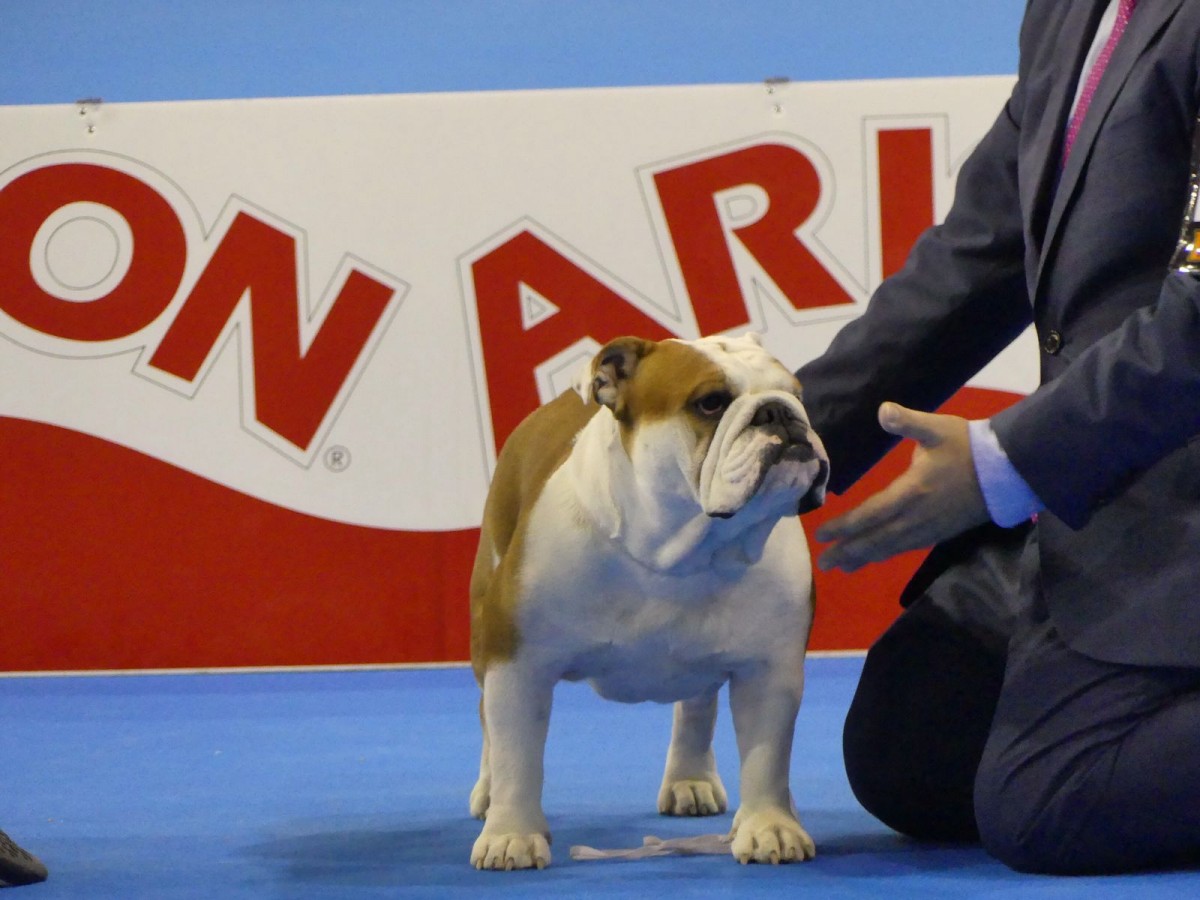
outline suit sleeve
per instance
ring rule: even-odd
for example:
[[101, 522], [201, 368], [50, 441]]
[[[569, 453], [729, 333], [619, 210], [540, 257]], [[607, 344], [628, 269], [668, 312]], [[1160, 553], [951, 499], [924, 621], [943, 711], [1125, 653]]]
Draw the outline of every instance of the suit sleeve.
[[831, 489], [838, 493], [850, 487], [896, 442], [877, 425], [878, 404], [889, 399], [920, 410], [934, 410], [1022, 332], [1032, 319], [1024, 272], [1024, 235], [1017, 176], [1017, 154], [1023, 90], [1019, 81], [1007, 105], [960, 171], [952, 207], [943, 223], [927, 230], [917, 241], [903, 269], [880, 284], [863, 314], [840, 331], [824, 354], [798, 370], [808, 412], [827, 447], [832, 465]]
[[1072, 528], [1080, 528], [1105, 501], [1115, 496], [1140, 473], [1200, 433], [1200, 280], [1179, 272], [1167, 278], [1156, 303], [1133, 314], [1120, 327], [1090, 347], [1057, 378], [991, 419], [1000, 443], [1013, 465], [1051, 511]]

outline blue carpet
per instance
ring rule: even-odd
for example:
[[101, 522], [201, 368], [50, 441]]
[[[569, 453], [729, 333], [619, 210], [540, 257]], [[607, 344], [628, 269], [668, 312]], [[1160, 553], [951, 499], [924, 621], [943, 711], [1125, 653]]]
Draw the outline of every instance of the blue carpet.
[[[726, 857], [657, 858], [632, 862], [574, 862], [567, 855], [571, 844], [632, 848], [648, 833], [668, 837], [727, 831], [730, 817], [673, 821], [653, 813], [671, 717], [667, 706], [606, 704], [581, 685], [559, 686], [547, 753], [545, 806], [554, 834], [554, 865], [544, 872], [479, 873], [467, 861], [479, 825], [466, 811], [478, 764], [477, 692], [468, 669], [351, 672], [0, 678], [0, 759], [4, 774], [0, 826], [44, 860], [52, 871], [49, 882], [12, 894], [34, 898], [324, 898], [498, 896], [527, 897], [710, 897], [931, 898], [998, 897], [1179, 898], [1200, 896], [1200, 873], [1174, 872], [1105, 878], [1054, 878], [1017, 875], [976, 849], [921, 845], [896, 836], [862, 811], [851, 797], [840, 763], [840, 725], [862, 662], [858, 658], [810, 659], [808, 687], [797, 730], [791, 780], [801, 817], [818, 845], [818, 859], [805, 865], [741, 867]], [[716, 741], [721, 772], [735, 802], [737, 765], [727, 707], [723, 707]]]

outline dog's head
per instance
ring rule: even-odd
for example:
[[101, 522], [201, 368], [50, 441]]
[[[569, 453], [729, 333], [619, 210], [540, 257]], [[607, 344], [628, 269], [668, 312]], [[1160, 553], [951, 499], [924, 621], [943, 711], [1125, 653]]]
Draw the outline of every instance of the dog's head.
[[588, 384], [579, 386], [595, 401], [610, 409], [638, 481], [656, 493], [690, 494], [709, 517], [731, 518], [749, 504], [768, 502], [771, 508], [807, 511], [822, 504], [829, 472], [828, 458], [820, 439], [811, 429], [796, 377], [764, 348], [756, 334], [739, 337], [711, 337], [694, 341], [670, 340], [654, 342], [634, 337], [617, 338], [602, 349], [591, 362]]

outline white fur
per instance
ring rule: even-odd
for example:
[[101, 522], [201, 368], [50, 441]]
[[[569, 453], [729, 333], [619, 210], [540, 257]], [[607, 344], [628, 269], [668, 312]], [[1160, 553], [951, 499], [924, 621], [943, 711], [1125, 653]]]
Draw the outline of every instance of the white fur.
[[[470, 857], [477, 868], [539, 868], [550, 863], [547, 823], [541, 808], [542, 762], [553, 687], [558, 680], [587, 680], [604, 697], [625, 702], [678, 702], [658, 805], [664, 814], [703, 815], [724, 812], [727, 801], [711, 749], [717, 690], [727, 683], [741, 760], [740, 807], [734, 822], [732, 853], [740, 861], [776, 862], [809, 859], [815, 850], [796, 816], [788, 783], [792, 734], [803, 688], [805, 644], [811, 623], [811, 563], [795, 505], [821, 469], [816, 461], [780, 463], [759, 478], [764, 435], [747, 426], [763, 400], [777, 400], [804, 417], [789, 375], [751, 339], [719, 339], [734, 349], [722, 350], [718, 341], [692, 342], [724, 368], [739, 395], [725, 414], [708, 454], [697, 454], [693, 430], [673, 419], [638, 426], [628, 455], [613, 416], [603, 409], [579, 432], [569, 459], [550, 476], [525, 522], [517, 615], [518, 649], [512, 658], [489, 665], [483, 679], [485, 731], [480, 777], [471, 798], [472, 813], [487, 819]], [[705, 508], [734, 512], [730, 518], [713, 518]]]

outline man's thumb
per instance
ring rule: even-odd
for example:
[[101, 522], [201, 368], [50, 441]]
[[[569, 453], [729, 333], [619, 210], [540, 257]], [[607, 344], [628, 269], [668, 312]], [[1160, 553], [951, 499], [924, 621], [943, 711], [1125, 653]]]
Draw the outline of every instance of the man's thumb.
[[933, 415], [906, 408], [894, 402], [885, 402], [879, 408], [878, 417], [881, 427], [889, 433], [900, 437], [912, 439], [923, 445], [934, 444], [940, 440], [942, 434], [935, 428], [937, 417]]

